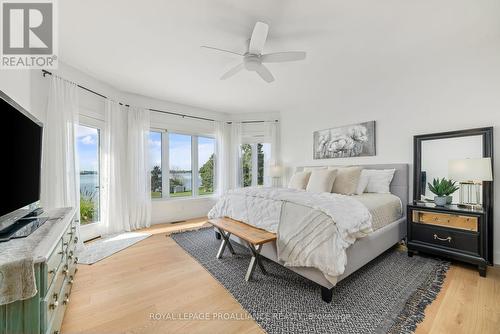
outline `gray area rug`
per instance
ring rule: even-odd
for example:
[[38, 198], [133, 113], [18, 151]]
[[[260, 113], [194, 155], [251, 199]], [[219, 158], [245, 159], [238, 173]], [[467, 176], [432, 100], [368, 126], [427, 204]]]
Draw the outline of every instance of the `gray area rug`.
[[132, 232], [128, 232], [107, 236], [85, 245], [82, 251], [78, 255], [78, 263], [90, 265], [110, 256], [139, 242], [152, 235], [148, 233]]
[[231, 256], [227, 248], [222, 259], [215, 258], [221, 240], [216, 240], [212, 228], [196, 230], [172, 235], [173, 239], [219, 281], [252, 316], [267, 333], [410, 333], [414, 331], [417, 324], [423, 320], [425, 307], [434, 300], [442, 285], [449, 263], [439, 260], [419, 256], [409, 257], [403, 252], [392, 249], [386, 252], [341, 282], [334, 289], [333, 300], [329, 305], [321, 300], [319, 286], [286, 268], [266, 259], [262, 261], [269, 274], [264, 276], [257, 266], [251, 282], [246, 282], [244, 278], [250, 259], [250, 252], [244, 247], [232, 242], [237, 255]]

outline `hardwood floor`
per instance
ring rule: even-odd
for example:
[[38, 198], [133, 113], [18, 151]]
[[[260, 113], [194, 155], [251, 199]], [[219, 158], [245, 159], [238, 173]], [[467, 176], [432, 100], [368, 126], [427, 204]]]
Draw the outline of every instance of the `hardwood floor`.
[[[231, 295], [200, 265], [186, 253], [171, 239], [165, 236], [173, 231], [197, 228], [205, 223], [203, 218], [183, 223], [156, 225], [146, 230], [155, 235], [91, 266], [80, 265], [62, 327], [62, 333], [263, 333], [261, 329], [248, 315]], [[434, 303], [426, 309], [426, 319], [417, 327], [417, 333], [499, 333], [500, 323], [500, 268], [488, 268], [487, 278], [481, 278], [474, 268], [463, 265], [453, 265], [449, 271], [443, 288]], [[198, 319], [205, 314], [210, 320]], [[229, 321], [222, 317], [232, 317]], [[158, 320], [150, 317], [163, 318]]]

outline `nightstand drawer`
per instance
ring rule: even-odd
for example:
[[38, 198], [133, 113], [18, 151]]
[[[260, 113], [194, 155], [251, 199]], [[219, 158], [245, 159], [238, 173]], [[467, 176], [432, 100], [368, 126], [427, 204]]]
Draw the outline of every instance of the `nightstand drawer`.
[[414, 223], [425, 224], [448, 227], [449, 228], [453, 228], [477, 232], [478, 230], [478, 217], [459, 215], [450, 214], [446, 213], [437, 213], [433, 212], [423, 211], [414, 210], [412, 218]]
[[411, 241], [416, 241], [447, 248], [456, 250], [465, 251], [479, 256], [479, 236], [475, 233], [441, 228], [433, 226], [427, 226], [423, 224], [413, 223], [411, 224], [412, 234]]

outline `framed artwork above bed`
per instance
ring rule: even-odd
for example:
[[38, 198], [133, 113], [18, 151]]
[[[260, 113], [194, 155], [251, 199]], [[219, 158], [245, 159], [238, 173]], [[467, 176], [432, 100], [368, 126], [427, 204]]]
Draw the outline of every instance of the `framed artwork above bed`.
[[322, 130], [315, 131], [313, 135], [313, 159], [326, 159], [351, 157], [372, 156], [376, 155], [375, 121], [366, 122]]

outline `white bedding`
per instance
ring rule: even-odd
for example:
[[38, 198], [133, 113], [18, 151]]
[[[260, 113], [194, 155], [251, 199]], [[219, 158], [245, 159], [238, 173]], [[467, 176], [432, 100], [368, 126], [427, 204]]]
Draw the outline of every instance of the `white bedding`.
[[[313, 193], [292, 189], [260, 188], [251, 187], [230, 191], [221, 198], [208, 214], [209, 218], [216, 218], [226, 216], [272, 232], [277, 232], [278, 258], [288, 266], [313, 267], [322, 271], [327, 279], [334, 281], [336, 276], [340, 275], [344, 272], [347, 261], [346, 256], [346, 250], [356, 239], [364, 236], [372, 231], [372, 217], [365, 205], [349, 196], [329, 193]], [[302, 217], [287, 214], [290, 206], [295, 204], [301, 205], [308, 208]]]

